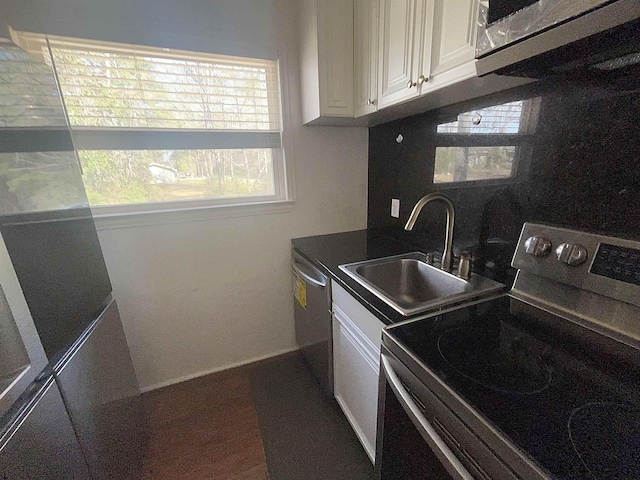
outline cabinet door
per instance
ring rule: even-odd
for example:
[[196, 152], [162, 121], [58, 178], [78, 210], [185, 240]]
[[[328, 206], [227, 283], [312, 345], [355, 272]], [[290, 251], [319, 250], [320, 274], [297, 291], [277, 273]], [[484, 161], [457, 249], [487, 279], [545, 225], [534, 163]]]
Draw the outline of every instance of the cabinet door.
[[95, 321], [63, 365], [56, 372], [57, 381], [94, 480], [137, 479], [141, 472], [142, 460], [148, 433], [145, 414], [123, 329], [116, 304], [112, 301], [99, 318]]
[[379, 41], [378, 37], [379, 23], [379, 0], [354, 0], [354, 108], [356, 117], [377, 111], [378, 51]]
[[415, 63], [414, 80], [417, 84], [418, 94], [423, 94], [428, 88], [428, 84], [431, 74], [432, 52], [433, 44], [432, 40], [433, 36], [434, 20], [434, 0], [417, 0], [416, 11], [417, 20], [416, 21], [415, 44]]
[[418, 95], [418, 89], [413, 85], [416, 61], [420, 56], [414, 47], [416, 34], [416, 30], [421, 31], [420, 25], [418, 25], [417, 4], [422, 3], [422, 0], [381, 0], [380, 38], [381, 43], [379, 69], [379, 93], [378, 98], [379, 108], [391, 105]]
[[379, 352], [368, 338], [360, 332], [355, 324], [338, 309], [333, 314], [334, 370], [335, 397], [373, 463], [375, 457], [379, 362]]
[[85, 480], [91, 478], [71, 423], [59, 392], [51, 376], [41, 388], [35, 383], [32, 388], [33, 399], [26, 400], [24, 406], [15, 416], [0, 440], [0, 478], [14, 480]]
[[478, 10], [478, 0], [433, 0], [435, 10], [433, 28], [433, 38], [431, 68], [431, 75], [434, 76], [475, 59], [476, 29]]
[[353, 2], [346, 0], [326, 0], [316, 3], [317, 13], [319, 73], [320, 103], [320, 116], [353, 117], [353, 40]]

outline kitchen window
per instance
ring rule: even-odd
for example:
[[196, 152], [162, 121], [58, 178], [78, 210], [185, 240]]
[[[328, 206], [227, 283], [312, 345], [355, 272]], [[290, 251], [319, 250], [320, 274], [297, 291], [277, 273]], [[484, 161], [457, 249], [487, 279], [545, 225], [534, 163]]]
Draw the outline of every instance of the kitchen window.
[[515, 178], [519, 170], [526, 162], [537, 121], [539, 106], [539, 98], [516, 101], [462, 113], [453, 121], [448, 121], [437, 125], [434, 174], [433, 182], [437, 184], [451, 184], [463, 182], [473, 182], [502, 181]]
[[18, 44], [41, 58], [53, 68], [56, 75], [81, 166], [89, 201], [97, 214], [127, 213], [200, 207], [277, 202], [288, 200], [283, 148], [278, 61], [272, 60], [226, 56], [18, 32], [12, 32]]

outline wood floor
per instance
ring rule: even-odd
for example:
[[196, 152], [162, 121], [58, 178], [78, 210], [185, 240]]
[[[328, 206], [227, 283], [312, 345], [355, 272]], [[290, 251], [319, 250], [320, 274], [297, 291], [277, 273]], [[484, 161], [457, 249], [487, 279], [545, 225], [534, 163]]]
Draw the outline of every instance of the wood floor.
[[250, 380], [251, 367], [247, 366], [221, 372], [143, 394], [149, 413], [151, 436], [144, 463], [144, 480], [203, 480], [207, 479], [226, 480], [263, 480], [269, 478]]

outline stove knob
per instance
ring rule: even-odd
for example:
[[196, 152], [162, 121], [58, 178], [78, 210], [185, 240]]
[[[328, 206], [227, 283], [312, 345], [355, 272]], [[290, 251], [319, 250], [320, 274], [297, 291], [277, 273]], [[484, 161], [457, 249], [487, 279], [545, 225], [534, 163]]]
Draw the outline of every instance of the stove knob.
[[549, 255], [552, 246], [551, 241], [544, 237], [534, 236], [528, 238], [525, 242], [525, 253], [538, 257], [545, 257]]
[[587, 260], [588, 254], [586, 248], [581, 245], [575, 244], [562, 243], [561, 245], [556, 248], [556, 254], [558, 261], [562, 262], [570, 266], [577, 266], [583, 263]]

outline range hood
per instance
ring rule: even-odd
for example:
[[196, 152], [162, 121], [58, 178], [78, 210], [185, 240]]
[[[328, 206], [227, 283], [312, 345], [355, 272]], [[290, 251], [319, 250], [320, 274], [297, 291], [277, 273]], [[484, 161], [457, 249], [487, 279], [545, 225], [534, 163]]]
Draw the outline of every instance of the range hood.
[[634, 68], [640, 68], [640, 0], [518, 0], [481, 0], [480, 4], [477, 47], [476, 52], [476, 67], [479, 77], [491, 73], [538, 78], [556, 75], [586, 76], [604, 74], [614, 74]]

